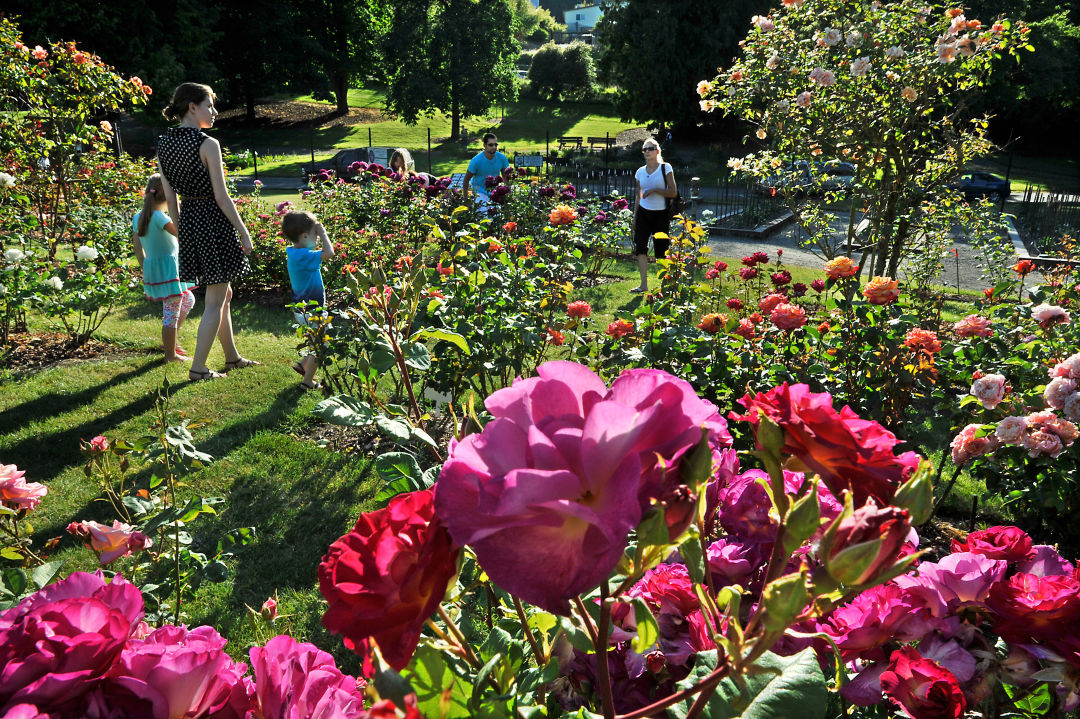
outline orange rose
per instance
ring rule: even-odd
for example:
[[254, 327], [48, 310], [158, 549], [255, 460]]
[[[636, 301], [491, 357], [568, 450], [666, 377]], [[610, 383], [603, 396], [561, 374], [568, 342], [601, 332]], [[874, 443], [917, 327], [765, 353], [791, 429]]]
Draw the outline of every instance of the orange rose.
[[858, 267], [849, 257], [841, 256], [825, 263], [824, 269], [829, 279], [836, 280], [841, 278], [850, 277], [856, 274]]
[[863, 291], [863, 295], [871, 304], [880, 305], [884, 305], [894, 302], [899, 296], [898, 282], [890, 278], [880, 277], [874, 277], [866, 286]]
[[567, 205], [558, 205], [550, 212], [549, 219], [550, 223], [556, 226], [573, 224], [578, 218], [575, 210]]

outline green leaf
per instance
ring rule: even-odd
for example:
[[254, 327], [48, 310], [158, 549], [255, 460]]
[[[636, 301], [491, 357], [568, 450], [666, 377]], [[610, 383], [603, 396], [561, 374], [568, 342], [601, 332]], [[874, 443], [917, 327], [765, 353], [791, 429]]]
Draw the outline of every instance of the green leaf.
[[204, 576], [211, 582], [224, 582], [228, 575], [228, 569], [226, 565], [218, 559], [207, 564], [203, 569]]
[[25, 572], [20, 568], [9, 567], [3, 570], [0, 574], [0, 590], [3, 594], [17, 598], [23, 595], [29, 585], [29, 581]]
[[13, 547], [5, 547], [0, 550], [0, 558], [16, 561], [21, 561], [23, 557], [22, 553], [17, 549]]
[[346, 426], [365, 426], [372, 423], [375, 418], [375, 413], [371, 406], [349, 395], [342, 394], [331, 397], [320, 402], [311, 410], [313, 414], [332, 424]]
[[382, 480], [388, 483], [403, 479], [409, 479], [419, 487], [423, 486], [423, 474], [417, 461], [413, 455], [407, 452], [391, 452], [380, 455], [375, 461], [374, 466]]
[[[722, 681], [708, 701], [703, 715], [713, 719], [775, 719], [780, 718], [817, 719], [825, 716], [828, 700], [825, 680], [812, 648], [808, 648], [794, 655], [783, 658], [770, 652], [763, 655], [754, 665], [760, 672], [746, 677], [747, 693], [742, 694], [734, 681], [729, 678]], [[716, 669], [716, 651], [712, 650], [696, 654], [694, 670], [676, 686], [680, 689], [689, 688]], [[693, 702], [692, 698], [671, 708], [669, 713], [678, 719], [684, 719]]]
[[680, 553], [684, 559], [688, 573], [692, 582], [700, 584], [705, 582], [705, 564], [702, 552], [699, 530], [696, 525], [691, 525], [683, 541], [679, 546]]
[[65, 560], [55, 560], [43, 564], [31, 570], [30, 577], [36, 587], [41, 588], [46, 586], [58, 576], [63, 567]]
[[648, 604], [640, 597], [635, 597], [632, 601], [636, 626], [636, 635], [632, 643], [633, 650], [639, 654], [643, 654], [656, 643], [659, 637], [659, 628], [656, 620]]
[[429, 645], [422, 644], [417, 649], [408, 667], [403, 672], [417, 695], [419, 713], [429, 719], [456, 719], [460, 717], [470, 717], [469, 703], [472, 693], [472, 686], [457, 676], [446, 663], [444, 655]]
[[405, 443], [410, 439], [412, 427], [406, 421], [394, 420], [384, 416], [379, 415], [375, 417], [375, 424], [379, 431], [396, 442], [401, 443]]
[[423, 343], [419, 342], [415, 342], [404, 345], [402, 349], [406, 365], [415, 369], [422, 371], [429, 369], [431, 365], [431, 356], [429, 351]]
[[462, 335], [445, 330], [433, 329], [424, 329], [413, 335], [418, 339], [429, 338], [449, 343], [466, 353], [470, 352], [469, 346], [467, 340]]

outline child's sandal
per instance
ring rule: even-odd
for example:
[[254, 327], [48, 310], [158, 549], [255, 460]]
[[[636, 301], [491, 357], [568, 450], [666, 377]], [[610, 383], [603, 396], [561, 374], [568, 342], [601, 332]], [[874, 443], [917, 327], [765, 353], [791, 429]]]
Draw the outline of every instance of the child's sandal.
[[193, 383], [206, 380], [222, 378], [227, 376], [209, 369], [201, 371], [189, 370], [189, 381]]
[[301, 382], [300, 387], [307, 391], [321, 389], [322, 386], [321, 383], [316, 380], [312, 380], [310, 384], [307, 382]]
[[245, 358], [241, 357], [233, 361], [225, 361], [225, 371], [228, 372], [232, 370], [241, 369], [254, 366], [259, 366], [263, 363]]

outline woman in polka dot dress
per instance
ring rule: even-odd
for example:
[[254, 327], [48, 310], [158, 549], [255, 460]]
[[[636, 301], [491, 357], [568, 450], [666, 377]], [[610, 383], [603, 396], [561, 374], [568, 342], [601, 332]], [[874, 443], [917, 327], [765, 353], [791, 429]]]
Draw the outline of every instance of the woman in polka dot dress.
[[204, 84], [184, 83], [177, 88], [168, 107], [162, 112], [167, 119], [180, 122], [178, 126], [168, 130], [158, 139], [157, 154], [165, 194], [171, 216], [178, 218], [179, 260], [179, 280], [205, 286], [205, 309], [201, 320], [189, 379], [193, 381], [223, 377], [207, 367], [207, 359], [215, 337], [219, 339], [226, 358], [225, 372], [259, 364], [240, 355], [235, 345], [231, 315], [231, 282], [250, 272], [247, 256], [253, 250], [250, 236], [226, 189], [220, 144], [202, 130], [212, 126], [217, 113], [212, 89]]

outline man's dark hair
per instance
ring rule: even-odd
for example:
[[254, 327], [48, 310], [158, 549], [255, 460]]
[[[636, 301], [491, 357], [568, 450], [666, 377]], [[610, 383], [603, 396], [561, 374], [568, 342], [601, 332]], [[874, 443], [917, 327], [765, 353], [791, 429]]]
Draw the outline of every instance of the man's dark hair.
[[483, 144], [486, 145], [489, 140], [497, 140], [496, 134], [488, 132], [484, 135], [482, 139]]

